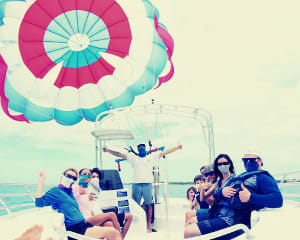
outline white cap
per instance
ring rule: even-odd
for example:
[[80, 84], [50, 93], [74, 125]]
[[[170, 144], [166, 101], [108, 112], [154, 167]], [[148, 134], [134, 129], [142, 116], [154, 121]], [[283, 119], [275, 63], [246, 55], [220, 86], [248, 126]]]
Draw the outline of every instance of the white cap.
[[260, 152], [255, 149], [251, 148], [250, 148], [246, 151], [245, 151], [244, 155], [255, 155], [259, 157], [260, 158], [262, 158], [262, 156]]

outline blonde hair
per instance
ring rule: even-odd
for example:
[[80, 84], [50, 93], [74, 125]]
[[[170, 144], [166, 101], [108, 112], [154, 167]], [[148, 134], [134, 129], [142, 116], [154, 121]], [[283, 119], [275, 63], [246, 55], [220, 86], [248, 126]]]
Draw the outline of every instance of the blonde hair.
[[77, 178], [78, 176], [78, 172], [76, 168], [69, 168], [65, 170], [64, 170], [62, 174], [64, 175], [65, 173], [69, 171], [73, 171], [76, 175]]

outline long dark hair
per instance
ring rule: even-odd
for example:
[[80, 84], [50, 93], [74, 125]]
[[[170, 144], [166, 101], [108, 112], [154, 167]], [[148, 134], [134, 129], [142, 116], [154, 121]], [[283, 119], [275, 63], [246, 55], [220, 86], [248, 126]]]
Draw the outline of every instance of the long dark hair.
[[214, 172], [217, 180], [218, 176], [219, 177], [221, 181], [223, 178], [223, 174], [219, 171], [218, 167], [218, 163], [217, 165], [219, 159], [221, 158], [225, 158], [230, 164], [230, 165], [229, 169], [230, 173], [234, 173], [235, 172], [232, 160], [230, 159], [229, 155], [225, 154], [219, 154], [214, 161], [213, 168], [214, 168]]
[[186, 193], [188, 201], [189, 199], [189, 194], [188, 194], [190, 190], [193, 190], [195, 194], [197, 192], [196, 188], [192, 186], [193, 187], [188, 188]]
[[94, 172], [97, 173], [99, 177], [99, 182], [101, 180], [102, 176], [102, 171], [98, 168], [94, 168], [90, 170], [91, 172], [91, 176]]
[[90, 172], [91, 172], [90, 169], [86, 168], [84, 168], [79, 171], [79, 175], [81, 175], [82, 171], [87, 170]]

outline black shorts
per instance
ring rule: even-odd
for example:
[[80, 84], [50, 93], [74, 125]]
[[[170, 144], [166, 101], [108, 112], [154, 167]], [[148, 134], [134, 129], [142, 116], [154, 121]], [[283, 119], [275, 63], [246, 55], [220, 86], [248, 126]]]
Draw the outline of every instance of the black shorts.
[[124, 227], [124, 225], [125, 213], [117, 213], [117, 218], [120, 225], [120, 227]]
[[116, 214], [118, 221], [120, 225], [120, 227], [124, 227], [124, 225], [125, 213], [118, 213], [118, 208], [116, 207], [109, 207], [111, 208], [103, 209], [102, 208], [103, 213], [112, 212], [114, 212]]
[[[83, 222], [80, 222], [74, 225], [67, 227], [66, 230], [69, 231], [74, 232], [79, 234], [84, 235], [87, 229], [93, 227], [93, 225], [85, 221], [81, 221]], [[73, 240], [73, 238], [69, 237], [68, 238], [69, 240]]]

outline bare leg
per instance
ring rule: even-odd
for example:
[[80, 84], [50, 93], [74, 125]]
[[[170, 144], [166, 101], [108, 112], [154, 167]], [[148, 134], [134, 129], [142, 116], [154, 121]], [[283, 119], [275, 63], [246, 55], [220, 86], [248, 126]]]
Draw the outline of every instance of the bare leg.
[[148, 210], [147, 211], [147, 230], [150, 234], [152, 232], [151, 227], [152, 212], [152, 205], [150, 204], [145, 206], [147, 207]]
[[[14, 240], [39, 240], [41, 239], [41, 235], [43, 230], [43, 226], [41, 225], [34, 225], [34, 226], [30, 228], [19, 237], [16, 239]], [[48, 238], [47, 240], [53, 240], [52, 238]]]
[[191, 211], [187, 211], [185, 215], [185, 223], [188, 223], [189, 219], [196, 216], [196, 211], [194, 210], [189, 210]]
[[88, 228], [85, 233], [84, 235], [89, 237], [98, 238], [107, 238], [107, 240], [122, 240], [121, 234], [115, 229], [112, 227], [105, 227], [93, 226], [95, 227]]
[[191, 225], [187, 225], [184, 231], [184, 238], [188, 238], [201, 235], [201, 233], [197, 224], [189, 224]]
[[100, 226], [104, 224], [105, 222], [110, 221], [113, 223], [113, 227], [117, 229], [120, 233], [120, 227], [116, 214], [113, 212], [108, 212], [106, 213], [100, 214], [95, 216], [89, 217], [86, 221], [95, 226]]
[[131, 224], [133, 219], [133, 215], [129, 213], [126, 213], [125, 216], [124, 221], [125, 219], [125, 221], [122, 233], [122, 237], [125, 238], [126, 235]]
[[105, 223], [100, 226], [110, 227], [114, 227], [113, 223], [110, 221], [106, 221]]
[[190, 218], [187, 223], [187, 226], [189, 224], [193, 224], [198, 222], [198, 220], [197, 216]]

